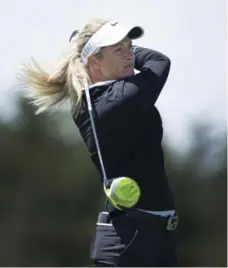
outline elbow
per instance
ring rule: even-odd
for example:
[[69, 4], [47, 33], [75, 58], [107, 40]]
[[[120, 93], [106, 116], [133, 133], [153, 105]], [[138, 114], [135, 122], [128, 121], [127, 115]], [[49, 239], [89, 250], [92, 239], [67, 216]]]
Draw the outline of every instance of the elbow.
[[160, 86], [162, 89], [165, 84], [168, 78], [170, 71], [171, 65], [171, 61], [169, 57], [165, 56], [164, 59], [163, 70], [160, 77], [159, 82], [160, 80]]
[[167, 56], [165, 56], [165, 61], [166, 65], [165, 63], [167, 69], [170, 70], [171, 64], [171, 59]]
[[165, 56], [165, 64], [164, 73], [163, 74], [166, 79], [167, 79], [168, 76], [170, 71], [171, 65], [171, 59], [169, 57]]

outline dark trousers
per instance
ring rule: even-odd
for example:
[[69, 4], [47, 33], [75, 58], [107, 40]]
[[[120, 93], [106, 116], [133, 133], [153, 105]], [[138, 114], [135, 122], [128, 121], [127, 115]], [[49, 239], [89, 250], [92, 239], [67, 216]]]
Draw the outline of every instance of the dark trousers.
[[108, 213], [102, 220], [101, 212], [99, 215], [99, 219], [97, 223], [95, 236], [91, 246], [91, 257], [93, 261], [93, 266], [102, 267], [102, 266], [109, 267], [130, 267], [177, 267], [178, 263], [176, 251], [177, 234], [177, 230], [176, 228], [177, 222], [169, 222], [175, 227], [167, 229], [167, 225], [168, 219], [163, 217], [153, 215], [143, 212], [135, 212], [124, 213], [118, 216], [112, 217], [108, 217]]

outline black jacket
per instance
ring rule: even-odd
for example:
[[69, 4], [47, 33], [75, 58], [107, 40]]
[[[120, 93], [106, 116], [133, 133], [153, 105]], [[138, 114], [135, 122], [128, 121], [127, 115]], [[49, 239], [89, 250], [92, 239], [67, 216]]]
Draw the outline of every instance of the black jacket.
[[[115, 81], [110, 81], [90, 88], [90, 94], [94, 112], [94, 117], [104, 163], [106, 169], [107, 175], [110, 179], [117, 177], [124, 176], [131, 177], [137, 181], [141, 189], [142, 194], [137, 207], [149, 210], [163, 210], [174, 209], [174, 203], [171, 190], [165, 173], [163, 151], [161, 145], [163, 133], [162, 121], [159, 113], [155, 105], [157, 99], [167, 79], [170, 68], [170, 59], [161, 53], [150, 49], [135, 46], [134, 51], [136, 57], [135, 62], [135, 69], [141, 71], [136, 75]], [[85, 95], [83, 92], [81, 110], [76, 118], [75, 113], [72, 109], [73, 118], [78, 127], [82, 137], [87, 146], [92, 160], [100, 173], [101, 171], [99, 161], [89, 118]], [[113, 210], [112, 206], [108, 203], [108, 211]]]

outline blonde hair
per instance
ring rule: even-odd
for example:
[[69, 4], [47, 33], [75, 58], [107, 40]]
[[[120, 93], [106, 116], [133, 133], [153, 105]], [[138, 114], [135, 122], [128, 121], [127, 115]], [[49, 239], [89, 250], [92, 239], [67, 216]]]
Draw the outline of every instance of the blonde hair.
[[[89, 86], [91, 83], [87, 67], [82, 62], [81, 57], [81, 53], [85, 45], [97, 30], [105, 24], [109, 20], [98, 19], [94, 19], [84, 26], [84, 28], [80, 31], [76, 37], [72, 39], [69, 50], [62, 56], [52, 72], [44, 71], [36, 61], [32, 59], [31, 63], [24, 64], [22, 71], [18, 76], [20, 82], [20, 86], [24, 89], [24, 96], [33, 100], [30, 102], [37, 108], [36, 115], [58, 104], [61, 104], [69, 98], [74, 107], [75, 112], [80, 108], [82, 92], [86, 82]], [[96, 51], [97, 55], [100, 51]]]

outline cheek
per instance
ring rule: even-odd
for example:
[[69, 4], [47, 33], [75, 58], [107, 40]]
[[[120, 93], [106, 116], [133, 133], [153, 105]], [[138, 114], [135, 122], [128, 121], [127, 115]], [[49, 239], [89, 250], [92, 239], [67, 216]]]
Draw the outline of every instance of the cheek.
[[107, 57], [103, 63], [102, 66], [102, 72], [105, 77], [109, 77], [113, 79], [113, 78], [117, 79], [118, 78], [122, 78], [126, 76], [131, 75], [132, 72], [128, 69], [124, 68], [125, 64], [125, 62], [122, 57]]
[[115, 73], [115, 71], [113, 67], [113, 64], [107, 63], [109, 64], [105, 64], [102, 69], [102, 74], [103, 72], [104, 76], [108, 78], [108, 77], [112, 77], [113, 73]]
[[113, 75], [117, 74], [122, 71], [123, 71], [123, 65], [120, 64], [121, 62], [117, 60], [119, 59], [114, 58], [110, 58], [108, 61], [107, 60], [103, 66], [103, 72], [104, 72], [109, 75]]
[[117, 60], [116, 64], [116, 68], [118, 72], [124, 72], [125, 70], [124, 65], [125, 67], [125, 61], [121, 58]]

